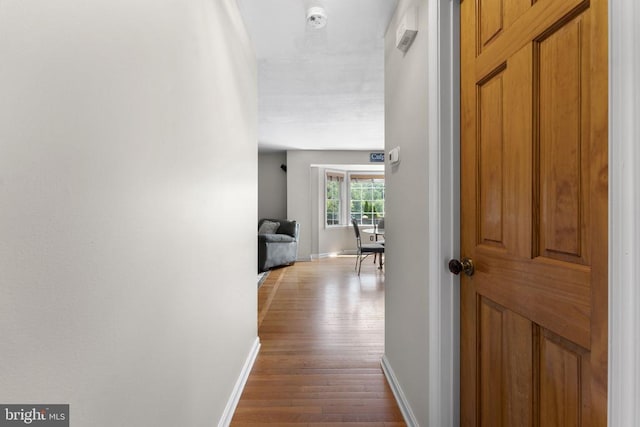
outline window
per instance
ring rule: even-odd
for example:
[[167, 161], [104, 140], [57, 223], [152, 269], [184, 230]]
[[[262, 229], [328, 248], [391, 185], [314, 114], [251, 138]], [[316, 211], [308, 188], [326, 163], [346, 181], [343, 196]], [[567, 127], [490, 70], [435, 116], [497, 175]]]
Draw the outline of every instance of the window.
[[385, 182], [384, 175], [379, 172], [354, 172], [325, 170], [325, 226], [349, 225], [352, 218], [356, 220], [360, 225], [374, 225], [385, 216]]
[[366, 174], [350, 174], [350, 216], [355, 219], [361, 225], [369, 225], [376, 224], [378, 220], [384, 217], [385, 213], [385, 207], [384, 203], [385, 197], [385, 183], [384, 176], [380, 175]]
[[325, 207], [326, 217], [325, 222], [327, 226], [338, 225], [342, 224], [342, 206], [343, 188], [345, 176], [343, 173], [326, 171], [326, 175], [325, 188], [326, 188]]

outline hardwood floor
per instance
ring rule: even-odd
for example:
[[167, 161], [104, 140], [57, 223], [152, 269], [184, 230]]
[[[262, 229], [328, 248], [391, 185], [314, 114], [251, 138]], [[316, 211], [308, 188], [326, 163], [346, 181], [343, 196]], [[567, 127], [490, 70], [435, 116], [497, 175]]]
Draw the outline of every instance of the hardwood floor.
[[297, 427], [348, 426], [389, 427], [406, 425], [380, 367], [384, 343], [384, 276], [369, 259], [364, 261], [360, 278], [354, 270], [355, 257], [340, 257], [297, 263], [293, 266], [272, 271], [259, 290], [259, 334], [262, 346], [235, 413], [231, 425], [240, 427], [264, 425]]

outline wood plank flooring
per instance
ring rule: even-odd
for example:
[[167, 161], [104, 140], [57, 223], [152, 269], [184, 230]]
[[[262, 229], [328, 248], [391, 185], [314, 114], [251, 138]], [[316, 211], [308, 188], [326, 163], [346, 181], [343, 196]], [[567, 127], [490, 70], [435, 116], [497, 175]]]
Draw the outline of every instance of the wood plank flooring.
[[354, 270], [355, 257], [340, 257], [307, 262], [298, 262], [294, 266], [273, 270], [259, 290], [258, 303], [259, 334], [262, 346], [235, 413], [231, 426], [241, 427], [266, 425], [289, 427], [359, 426], [378, 427], [406, 426], [380, 366], [384, 345], [384, 275], [368, 258], [363, 264], [360, 278]]

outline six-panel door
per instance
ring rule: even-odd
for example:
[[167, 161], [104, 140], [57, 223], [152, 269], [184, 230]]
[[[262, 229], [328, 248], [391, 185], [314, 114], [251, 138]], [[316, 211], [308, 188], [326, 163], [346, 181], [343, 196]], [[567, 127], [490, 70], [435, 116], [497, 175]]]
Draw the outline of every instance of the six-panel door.
[[461, 64], [462, 122], [461, 162], [462, 256], [474, 259], [476, 273], [461, 281], [461, 421], [463, 426], [563, 426], [606, 425], [607, 337], [607, 10], [606, 0], [463, 0], [461, 8]]

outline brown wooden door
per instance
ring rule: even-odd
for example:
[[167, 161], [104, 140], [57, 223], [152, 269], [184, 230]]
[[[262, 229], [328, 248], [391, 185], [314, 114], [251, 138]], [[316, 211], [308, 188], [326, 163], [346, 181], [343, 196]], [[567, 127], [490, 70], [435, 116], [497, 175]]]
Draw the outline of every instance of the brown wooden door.
[[461, 280], [461, 422], [463, 426], [575, 426], [606, 425], [607, 379], [607, 5], [605, 0], [463, 0], [461, 7], [461, 103], [462, 107], [461, 186], [461, 256], [473, 259], [476, 274]]

